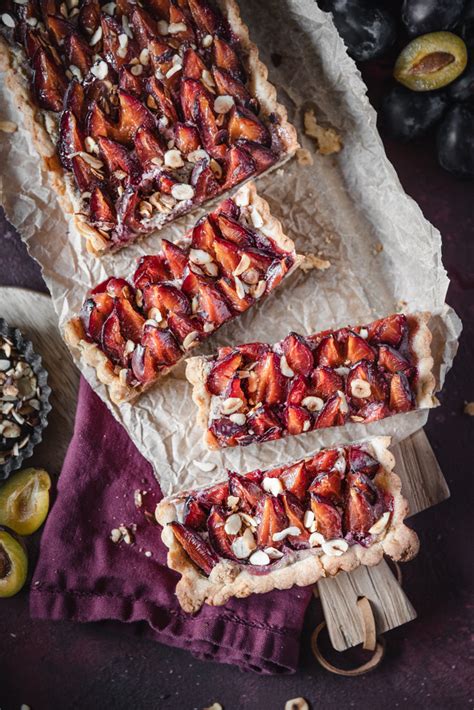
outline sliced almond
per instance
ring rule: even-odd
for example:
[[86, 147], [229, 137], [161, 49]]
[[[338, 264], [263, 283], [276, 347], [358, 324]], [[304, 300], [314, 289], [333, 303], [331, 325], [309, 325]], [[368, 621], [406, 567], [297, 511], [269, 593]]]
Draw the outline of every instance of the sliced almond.
[[307, 396], [301, 401], [301, 405], [307, 409], [311, 412], [319, 411], [324, 407], [324, 402], [321, 398], [314, 396]]
[[212, 261], [212, 257], [207, 251], [200, 249], [191, 249], [189, 253], [189, 259], [194, 263], [200, 265], [208, 264]]
[[340, 556], [344, 554], [347, 550], [349, 546], [346, 540], [342, 539], [332, 539], [334, 540], [326, 541], [322, 542], [321, 545], [324, 553], [329, 556]]
[[190, 152], [187, 156], [187, 160], [192, 163], [196, 163], [202, 160], [205, 160], [209, 158], [208, 154], [205, 150], [201, 149], [197, 149], [195, 150]]
[[216, 464], [212, 462], [201, 461], [197, 460], [193, 460], [193, 464], [198, 468], [204, 472], [209, 472], [215, 469], [216, 468]]
[[305, 528], [310, 529], [315, 520], [315, 516], [312, 510], [306, 510], [304, 516], [303, 523]]
[[182, 70], [182, 65], [178, 64], [174, 64], [166, 73], [166, 78], [171, 78], [173, 75]]
[[268, 556], [271, 559], [280, 559], [283, 557], [283, 553], [281, 551], [274, 547], [271, 546], [266, 548], [265, 547], [264, 551]]
[[338, 390], [337, 393], [339, 395], [340, 401], [340, 405], [339, 409], [342, 414], [347, 414], [349, 410], [347, 400], [345, 395], [342, 391]]
[[162, 20], [161, 20], [157, 22], [157, 27], [159, 34], [163, 35], [167, 35], [168, 33], [169, 25], [166, 21]]
[[224, 114], [229, 112], [233, 108], [234, 104], [234, 100], [232, 96], [228, 95], [219, 95], [214, 101], [214, 111], [219, 114]]
[[388, 510], [382, 514], [381, 518], [374, 523], [371, 527], [368, 532], [372, 535], [380, 535], [386, 528], [390, 519], [391, 514]]
[[270, 558], [268, 554], [262, 550], [258, 550], [250, 556], [249, 561], [252, 565], [259, 566], [264, 566], [270, 564]]
[[333, 369], [339, 375], [343, 377], [347, 376], [349, 373], [349, 368], [345, 366], [341, 366]]
[[174, 184], [171, 190], [171, 195], [177, 200], [182, 201], [192, 199], [194, 196], [194, 190], [192, 186], [188, 184], [184, 183]]
[[6, 121], [0, 121], [0, 131], [4, 132], [5, 133], [14, 133], [18, 129], [18, 125], [14, 122], [5, 120]]
[[166, 166], [173, 168], [178, 168], [183, 166], [184, 162], [180, 151], [176, 149], [172, 149], [165, 152], [164, 157], [164, 162]]
[[272, 540], [275, 542], [279, 542], [283, 540], [289, 536], [300, 536], [300, 529], [295, 526], [290, 526], [277, 532], [272, 535]]
[[242, 527], [242, 520], [239, 514], [236, 513], [229, 516], [226, 521], [224, 527], [225, 532], [229, 535], [237, 535]]
[[139, 58], [140, 63], [145, 66], [149, 64], [150, 58], [150, 56], [149, 49], [145, 47], [140, 53]]
[[222, 413], [227, 415], [231, 414], [235, 412], [243, 406], [243, 401], [239, 398], [234, 397], [230, 397], [222, 402], [221, 409]]
[[93, 46], [99, 42], [102, 38], [103, 33], [102, 28], [100, 25], [99, 26], [92, 36], [89, 42], [90, 46]]
[[132, 66], [130, 70], [133, 76], [140, 76], [143, 72], [143, 65], [141, 64], [137, 64], [133, 66]]
[[360, 378], [355, 378], [351, 380], [350, 387], [352, 396], [356, 398], [365, 398], [370, 397], [371, 393], [371, 387], [369, 382]]
[[255, 228], [259, 229], [264, 225], [264, 221], [259, 211], [254, 207], [252, 207], [250, 211], [250, 216], [252, 223]]
[[280, 369], [282, 373], [285, 377], [291, 378], [294, 377], [295, 373], [294, 372], [289, 366], [285, 355], [282, 355], [280, 359]]
[[241, 299], [245, 299], [246, 293], [244, 286], [242, 282], [239, 278], [238, 276], [234, 276], [234, 281], [235, 283], [237, 296]]
[[237, 507], [241, 499], [237, 496], [230, 495], [227, 497], [226, 504], [227, 502], [227, 507], [231, 509], [231, 510]]
[[277, 496], [283, 492], [284, 488], [279, 478], [273, 477], [264, 477], [262, 482], [262, 486], [264, 490], [274, 496]]
[[199, 332], [197, 331], [193, 331], [189, 333], [188, 333], [184, 339], [182, 344], [184, 349], [188, 349], [196, 340], [199, 336]]
[[231, 547], [235, 555], [239, 559], [247, 559], [256, 547], [255, 539], [252, 533], [248, 527], [242, 536], [238, 537], [232, 542]]
[[241, 257], [240, 261], [233, 273], [234, 276], [239, 276], [245, 271], [248, 269], [251, 263], [250, 259], [248, 255], [244, 253]]
[[261, 298], [264, 294], [266, 290], [266, 283], [264, 280], [260, 280], [251, 292], [253, 297], [257, 299]]
[[201, 42], [202, 47], [205, 48], [209, 48], [213, 42], [213, 38], [211, 34], [208, 34], [204, 36]]
[[185, 32], [187, 28], [185, 23], [181, 22], [177, 22], [179, 23], [171, 23], [168, 25], [167, 32], [170, 34], [177, 34], [181, 32]]
[[234, 423], [240, 426], [243, 426], [246, 422], [246, 415], [243, 413], [234, 413], [230, 415], [229, 419]]
[[313, 531], [310, 536], [309, 539], [309, 543], [311, 547], [315, 547], [320, 546], [325, 542], [325, 540], [324, 536], [320, 533], [316, 531]]

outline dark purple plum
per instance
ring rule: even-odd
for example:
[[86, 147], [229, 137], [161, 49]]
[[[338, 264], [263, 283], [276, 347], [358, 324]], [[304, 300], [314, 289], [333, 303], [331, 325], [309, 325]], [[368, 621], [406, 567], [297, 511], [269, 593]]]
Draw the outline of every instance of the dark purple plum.
[[439, 127], [437, 138], [438, 161], [443, 168], [461, 178], [474, 178], [474, 109], [465, 104], [457, 104], [449, 110]]
[[404, 0], [401, 16], [404, 23], [410, 35], [414, 36], [441, 30], [447, 30], [453, 28], [459, 20], [465, 4], [465, 0]]
[[319, 4], [323, 10], [332, 13], [334, 22], [338, 31], [345, 43], [350, 56], [357, 61], [365, 61], [380, 56], [394, 43], [396, 36], [396, 24], [390, 13], [367, 0], [322, 0]]
[[[459, 78], [449, 86], [447, 93], [449, 99], [455, 102], [470, 102], [474, 107], [474, 62], [471, 63]], [[473, 27], [473, 33], [474, 31], [474, 25]]]
[[470, 50], [474, 50], [474, 0], [468, 0], [463, 11], [457, 30]]
[[391, 137], [404, 141], [409, 141], [423, 134], [441, 118], [447, 106], [447, 101], [445, 95], [439, 92], [414, 92], [402, 86], [395, 86], [385, 98], [382, 104], [379, 114], [382, 127]]

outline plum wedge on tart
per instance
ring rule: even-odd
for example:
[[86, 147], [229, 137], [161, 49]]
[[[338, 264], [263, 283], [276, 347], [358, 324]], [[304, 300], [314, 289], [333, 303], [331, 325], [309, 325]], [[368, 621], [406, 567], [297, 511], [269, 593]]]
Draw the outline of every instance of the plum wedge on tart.
[[368, 423], [402, 412], [434, 406], [436, 402], [433, 396], [435, 381], [432, 373], [433, 361], [430, 350], [431, 333], [427, 325], [429, 313], [410, 314], [394, 314], [362, 326], [352, 326], [305, 336], [292, 332], [283, 340], [273, 345], [259, 342], [220, 348], [215, 356], [189, 358], [186, 374], [193, 387], [193, 398], [198, 407], [198, 421], [204, 429], [207, 445], [211, 448], [243, 446], [352, 422]]
[[267, 74], [233, 0], [156, 0], [140, 3], [129, 0], [103, 3], [97, 0], [5, 0], [0, 17], [0, 53], [10, 66], [7, 81], [25, 115], [25, 119], [66, 208], [74, 211], [76, 227], [87, 239], [91, 252], [120, 248], [256, 175], [285, 162], [297, 149], [296, 131], [287, 121], [286, 111], [276, 100], [276, 90], [267, 80]]
[[96, 368], [98, 378], [109, 386], [112, 400], [118, 403], [132, 399], [156, 382], [158, 378], [167, 373], [184, 355], [222, 325], [244, 312], [271, 292], [303, 259], [295, 253], [293, 242], [283, 234], [280, 223], [270, 214], [268, 204], [257, 195], [254, 185], [250, 183], [241, 187], [234, 197], [225, 199], [214, 212], [200, 219], [178, 244], [163, 239], [160, 253], [141, 257], [130, 279], [111, 277], [91, 291], [86, 299], [79, 315], [68, 322], [65, 331], [66, 340], [71, 347], [78, 348], [84, 361]]
[[163, 527], [162, 538], [168, 548], [168, 566], [181, 574], [176, 591], [181, 606], [188, 612], [196, 612], [203, 603], [222, 605], [232, 596], [243, 597], [272, 590], [314, 584], [321, 577], [353, 569], [359, 565], [376, 565], [385, 553], [395, 560], [409, 560], [418, 552], [418, 539], [415, 533], [403, 524], [409, 508], [400, 491], [400, 479], [393, 473], [394, 457], [388, 450], [390, 437], [375, 437], [366, 441], [337, 448], [323, 449], [305, 459], [264, 471], [257, 470], [241, 475], [229, 471], [227, 481], [165, 499], [157, 505], [156, 518]]

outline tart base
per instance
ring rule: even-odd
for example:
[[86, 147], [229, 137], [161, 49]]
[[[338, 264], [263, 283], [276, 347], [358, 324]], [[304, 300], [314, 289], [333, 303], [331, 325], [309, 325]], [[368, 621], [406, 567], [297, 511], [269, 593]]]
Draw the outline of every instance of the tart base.
[[176, 594], [183, 609], [189, 613], [196, 613], [204, 603], [214, 606], [224, 605], [231, 597], [246, 597], [255, 593], [260, 594], [276, 589], [287, 589], [294, 586], [307, 586], [316, 583], [320, 578], [334, 575], [340, 571], [350, 571], [361, 565], [372, 566], [378, 564], [385, 553], [396, 561], [408, 561], [418, 553], [419, 543], [416, 533], [404, 525], [404, 520], [408, 513], [408, 504], [401, 494], [401, 481], [393, 471], [395, 460], [388, 448], [391, 437], [375, 437], [364, 442], [369, 450], [380, 462], [382, 469], [375, 477], [378, 486], [388, 492], [393, 498], [393, 511], [387, 533], [367, 549], [356, 543], [340, 556], [328, 556], [316, 548], [296, 552], [283, 558], [278, 567], [265, 574], [251, 574], [239, 564], [228, 560], [221, 560], [213, 569], [209, 577], [205, 577], [192, 562], [175, 537], [172, 530], [167, 524], [177, 519], [177, 509], [173, 499], [165, 499], [158, 504], [156, 511], [157, 521], [163, 526], [162, 539], [168, 549], [167, 563], [170, 568], [180, 573], [181, 577], [176, 588]]

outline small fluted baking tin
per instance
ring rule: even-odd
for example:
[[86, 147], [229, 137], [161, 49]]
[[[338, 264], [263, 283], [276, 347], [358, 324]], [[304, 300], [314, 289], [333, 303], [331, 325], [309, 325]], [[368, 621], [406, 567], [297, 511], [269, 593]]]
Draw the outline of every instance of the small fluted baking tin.
[[42, 363], [42, 358], [34, 349], [32, 344], [21, 332], [18, 328], [12, 327], [2, 318], [0, 318], [0, 337], [8, 339], [29, 365], [35, 374], [39, 391], [36, 398], [40, 401], [39, 421], [30, 434], [28, 443], [20, 450], [18, 455], [9, 457], [0, 467], [0, 482], [8, 478], [11, 473], [21, 467], [22, 463], [31, 456], [36, 445], [42, 440], [43, 432], [47, 425], [47, 421], [51, 406], [49, 400], [51, 389], [48, 384], [48, 374]]

